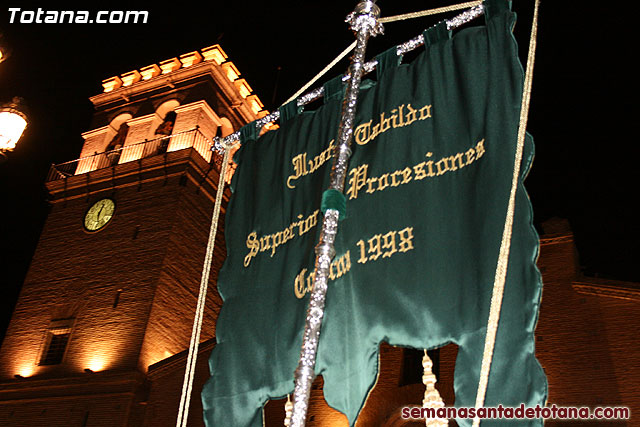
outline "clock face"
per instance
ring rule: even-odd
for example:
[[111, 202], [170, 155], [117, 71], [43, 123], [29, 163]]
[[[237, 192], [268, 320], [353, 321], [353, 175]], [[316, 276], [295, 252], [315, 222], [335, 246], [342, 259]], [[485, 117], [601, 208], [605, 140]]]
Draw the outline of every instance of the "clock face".
[[97, 231], [103, 228], [113, 217], [115, 209], [115, 205], [114, 200], [107, 198], [95, 202], [87, 211], [84, 218], [84, 226], [87, 231]]

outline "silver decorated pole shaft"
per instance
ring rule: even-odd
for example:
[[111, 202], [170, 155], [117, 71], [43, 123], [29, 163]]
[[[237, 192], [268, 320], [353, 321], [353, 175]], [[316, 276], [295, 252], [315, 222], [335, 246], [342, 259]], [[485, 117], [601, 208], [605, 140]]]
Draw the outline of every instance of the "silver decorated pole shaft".
[[[330, 263], [335, 255], [334, 242], [338, 228], [339, 210], [327, 209], [324, 216], [319, 242], [316, 247], [315, 276], [307, 313], [300, 358], [295, 374], [295, 384], [293, 398], [293, 407], [290, 426], [301, 427], [305, 425], [311, 388], [315, 376], [314, 371], [320, 333], [324, 312]], [[368, 38], [382, 32], [382, 26], [378, 21], [380, 11], [373, 1], [367, 0], [359, 3], [346, 20], [356, 34], [357, 42], [350, 66], [350, 76], [342, 106], [342, 115], [337, 137], [338, 145], [333, 161], [329, 188], [343, 193], [349, 158], [352, 152], [350, 148], [357, 101], [361, 80], [364, 70], [364, 59]]]

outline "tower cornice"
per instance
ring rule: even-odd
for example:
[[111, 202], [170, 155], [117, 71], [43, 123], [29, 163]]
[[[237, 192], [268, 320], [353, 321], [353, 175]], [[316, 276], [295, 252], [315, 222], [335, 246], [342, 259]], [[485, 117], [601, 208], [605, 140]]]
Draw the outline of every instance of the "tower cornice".
[[142, 99], [159, 90], [180, 86], [203, 77], [210, 77], [228, 100], [231, 107], [237, 111], [244, 121], [248, 122], [267, 114], [262, 103], [245, 80], [240, 77], [240, 73], [233, 62], [226, 60], [227, 56], [218, 44], [201, 50], [182, 55], [178, 58], [174, 58], [136, 70], [131, 71], [103, 80], [104, 92], [89, 98], [96, 109], [112, 108], [118, 104], [125, 104], [137, 99]]

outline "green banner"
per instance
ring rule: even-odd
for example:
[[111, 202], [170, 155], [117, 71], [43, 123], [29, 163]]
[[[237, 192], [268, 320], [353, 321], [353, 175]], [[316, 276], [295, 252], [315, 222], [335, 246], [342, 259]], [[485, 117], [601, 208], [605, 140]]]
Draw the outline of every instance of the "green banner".
[[[377, 83], [360, 91], [350, 164], [345, 189], [347, 217], [339, 225], [315, 373], [323, 375], [325, 400], [334, 408], [346, 414], [352, 426], [377, 376], [379, 343], [430, 350], [452, 342], [459, 345], [455, 376], [456, 406], [474, 406], [482, 358], [489, 308], [514, 168], [523, 76], [511, 30], [516, 20], [507, 1], [495, 0], [485, 4], [486, 25], [462, 30], [452, 37], [442, 24], [425, 31], [426, 47], [411, 64], [399, 65], [394, 60], [382, 60]], [[217, 284], [224, 302], [216, 328], [217, 344], [210, 358], [211, 377], [202, 394], [207, 426], [261, 426], [263, 405], [269, 398], [280, 398], [293, 391], [293, 377], [299, 356], [310, 289], [313, 282], [314, 252], [322, 222], [322, 192], [327, 189], [341, 107], [341, 101], [332, 96], [316, 111], [290, 114], [278, 130], [266, 133], [256, 141], [244, 141], [236, 157], [238, 165], [232, 184], [234, 193], [225, 218], [228, 255]], [[504, 298], [485, 406], [544, 405], [546, 397], [546, 379], [534, 355], [534, 331], [541, 292], [540, 276], [535, 266], [539, 243], [531, 223], [531, 207], [522, 183], [533, 157], [533, 141], [527, 139], [518, 193]], [[470, 425], [470, 420], [459, 420], [460, 425]]]

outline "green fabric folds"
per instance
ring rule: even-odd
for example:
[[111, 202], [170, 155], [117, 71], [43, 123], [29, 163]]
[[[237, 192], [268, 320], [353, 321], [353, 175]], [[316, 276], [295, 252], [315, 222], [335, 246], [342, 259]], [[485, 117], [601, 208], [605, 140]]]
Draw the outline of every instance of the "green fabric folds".
[[295, 99], [280, 107], [279, 108], [280, 117], [279, 120], [281, 124], [283, 124], [292, 119], [302, 112], [302, 107], [297, 107], [297, 99]]
[[[344, 191], [349, 217], [340, 222], [315, 372], [324, 376], [324, 393], [328, 404], [346, 414], [352, 426], [376, 378], [379, 344], [384, 341], [392, 345], [431, 349], [453, 342], [459, 345], [455, 376], [456, 406], [474, 406], [477, 390], [490, 302], [514, 165], [523, 76], [511, 30], [516, 19], [507, 1], [493, 0], [485, 26], [467, 28], [450, 37], [438, 29], [430, 33], [428, 46], [413, 62], [388, 69], [377, 85], [361, 91], [355, 122], [351, 159]], [[321, 219], [322, 194], [327, 190], [342, 100], [331, 99], [314, 112], [304, 112], [240, 150], [232, 187], [234, 191], [226, 216], [227, 259], [219, 275], [218, 288], [224, 301], [216, 328], [217, 343], [210, 358], [211, 377], [202, 394], [206, 426], [261, 426], [261, 408], [268, 399], [281, 397], [293, 391], [293, 375], [298, 362]], [[522, 183], [533, 158], [533, 143], [528, 137], [517, 194], [513, 233], [505, 292], [485, 406], [545, 405], [546, 378], [534, 355], [534, 333], [542, 284], [535, 264], [539, 242], [531, 223], [531, 207]], [[527, 420], [524, 425], [541, 425], [541, 420]], [[505, 423], [487, 419], [482, 426]], [[469, 426], [472, 420], [458, 420], [460, 425]]]
[[429, 28], [423, 32], [424, 44], [426, 48], [441, 41], [450, 38], [451, 32], [447, 30], [445, 22], [441, 22], [433, 27]]
[[245, 144], [258, 139], [259, 132], [256, 126], [256, 121], [249, 123], [245, 125], [239, 130], [240, 134], [240, 140], [242, 144]]
[[393, 47], [376, 56], [377, 63], [376, 70], [377, 76], [377, 80], [380, 81], [381, 77], [386, 71], [395, 69], [400, 64], [402, 60], [402, 56], [397, 54], [397, 47]]
[[323, 86], [324, 95], [323, 98], [325, 104], [335, 100], [342, 100], [346, 89], [346, 85], [342, 80], [343, 75], [339, 75], [326, 82]]

